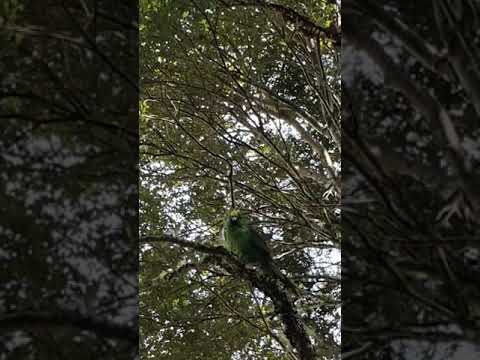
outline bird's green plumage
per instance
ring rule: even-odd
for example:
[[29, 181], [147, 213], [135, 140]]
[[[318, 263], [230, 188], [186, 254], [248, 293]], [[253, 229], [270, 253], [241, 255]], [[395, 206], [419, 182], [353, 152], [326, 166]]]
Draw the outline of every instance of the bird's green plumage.
[[267, 247], [264, 237], [249, 223], [248, 218], [237, 210], [231, 210], [225, 218], [222, 233], [225, 248], [237, 256], [244, 264], [258, 264], [266, 272], [271, 274], [280, 279], [285, 285], [296, 293], [298, 288], [287, 278], [280, 271], [275, 265]]
[[239, 257], [242, 262], [247, 263], [265, 264], [270, 262], [271, 258], [264, 239], [249, 223], [247, 218], [239, 212], [233, 209], [226, 217], [224, 221], [223, 236], [225, 247], [231, 252]]

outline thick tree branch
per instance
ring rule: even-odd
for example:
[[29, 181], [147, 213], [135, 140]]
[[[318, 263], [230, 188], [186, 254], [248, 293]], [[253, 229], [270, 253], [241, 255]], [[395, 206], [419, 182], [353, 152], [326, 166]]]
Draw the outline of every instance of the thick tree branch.
[[192, 249], [211, 255], [226, 256], [230, 254], [221, 246], [216, 247], [208, 246], [190, 241], [184, 240], [174, 236], [165, 234], [160, 235], [148, 236], [141, 237], [140, 243], [147, 243], [164, 242], [173, 244]]
[[276, 313], [278, 313], [285, 329], [285, 333], [292, 346], [295, 348], [302, 360], [312, 360], [316, 358], [315, 351], [310, 339], [307, 334], [302, 320], [296, 310], [288, 293], [284, 288], [283, 284], [277, 278], [246, 266], [222, 247], [212, 247], [188, 241], [169, 235], [160, 235], [156, 236], [146, 236], [141, 238], [141, 243], [156, 242], [165, 242], [193, 249], [208, 254], [213, 255], [212, 262], [225, 269], [240, 278], [248, 281], [255, 287], [259, 289], [263, 292], [272, 300]]
[[299, 28], [306, 36], [314, 38], [321, 35], [332, 41], [335, 46], [341, 46], [341, 33], [338, 28], [333, 22], [330, 27], [326, 28], [316, 24], [310, 19], [307, 17], [290, 8], [280, 4], [276, 4], [260, 0], [233, 0], [229, 1], [225, 0], [220, 0], [221, 3], [226, 6], [253, 6], [268, 9], [281, 16], [286, 21], [297, 25]]

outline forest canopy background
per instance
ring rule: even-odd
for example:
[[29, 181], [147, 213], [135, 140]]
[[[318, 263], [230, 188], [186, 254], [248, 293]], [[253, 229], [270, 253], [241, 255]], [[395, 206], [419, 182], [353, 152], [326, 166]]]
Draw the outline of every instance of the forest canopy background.
[[142, 0], [140, 19], [140, 72], [142, 93], [140, 107], [141, 158], [140, 233], [142, 239], [140, 286], [141, 358], [172, 359], [286, 359], [299, 358], [284, 334], [282, 324], [274, 310], [271, 299], [234, 274], [214, 265], [203, 262], [204, 256], [196, 245], [216, 246], [222, 219], [231, 206], [230, 182], [233, 186], [236, 207], [248, 214], [258, 228], [267, 234], [276, 263], [303, 291], [295, 304], [299, 318], [305, 325], [309, 339], [323, 358], [334, 358], [339, 351], [339, 263], [340, 231], [339, 227], [340, 123], [339, 17], [337, 4], [330, 1], [282, 1], [274, 4], [264, 1], [154, 1]]

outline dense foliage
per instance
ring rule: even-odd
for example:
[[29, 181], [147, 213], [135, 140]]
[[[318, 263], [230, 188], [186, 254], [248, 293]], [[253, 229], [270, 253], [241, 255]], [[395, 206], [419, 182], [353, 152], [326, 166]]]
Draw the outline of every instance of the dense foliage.
[[[141, 173], [140, 222], [141, 246], [140, 301], [142, 358], [148, 359], [295, 359], [302, 351], [302, 344], [312, 344], [319, 358], [333, 359], [339, 350], [339, 249], [340, 99], [339, 64], [340, 36], [337, 4], [327, 1], [283, 1], [274, 4], [266, 1], [157, 1], [141, 0], [141, 7]], [[218, 245], [218, 235], [224, 215], [232, 206], [232, 191], [236, 208], [246, 213], [269, 238], [268, 243], [277, 264], [303, 291], [288, 314], [297, 318], [306, 332], [285, 333], [285, 317], [275, 312], [282, 296], [260, 290], [263, 283], [252, 273], [249, 281], [238, 268], [225, 263], [208, 261], [209, 256], [223, 257], [221, 252], [209, 252]]]

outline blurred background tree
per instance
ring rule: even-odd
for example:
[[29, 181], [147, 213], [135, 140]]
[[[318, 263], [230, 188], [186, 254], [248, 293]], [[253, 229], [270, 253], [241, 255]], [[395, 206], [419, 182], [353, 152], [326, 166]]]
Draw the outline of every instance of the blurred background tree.
[[346, 0], [342, 2], [343, 22], [342, 85], [343, 114], [342, 119], [342, 232], [342, 359], [433, 359], [473, 359], [478, 357], [480, 340], [480, 248], [478, 227], [480, 210], [479, 161], [480, 72], [478, 67], [480, 34], [478, 30], [480, 15], [479, 3], [472, 1], [368, 1]]
[[138, 352], [137, 312], [138, 238], [138, 85], [138, 19], [136, 3], [123, 1], [111, 2], [6, 0], [0, 3], [0, 36], [2, 47], [0, 54], [0, 304], [0, 359], [132, 359]]

